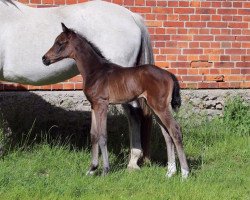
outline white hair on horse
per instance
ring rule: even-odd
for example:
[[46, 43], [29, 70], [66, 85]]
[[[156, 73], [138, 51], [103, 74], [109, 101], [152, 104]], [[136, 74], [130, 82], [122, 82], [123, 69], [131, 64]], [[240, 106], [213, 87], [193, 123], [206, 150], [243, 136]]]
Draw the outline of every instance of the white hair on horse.
[[[93, 1], [72, 5], [39, 9], [30, 7], [19, 2], [14, 2], [11, 0], [0, 0], [0, 80], [34, 85], [43, 85], [61, 82], [78, 74], [79, 73], [75, 65], [74, 61], [67, 59], [54, 64], [50, 67], [45, 67], [42, 62], [42, 56], [50, 46], [55, 38], [61, 31], [61, 21], [81, 34], [98, 47], [106, 58], [117, 64], [124, 66], [131, 67], [137, 64], [154, 64], [152, 49], [150, 42], [149, 34], [142, 18], [138, 15], [121, 6], [103, 1]], [[131, 116], [130, 121], [132, 138], [131, 142], [132, 148], [129, 166], [133, 168], [138, 168], [137, 161], [141, 155], [140, 132], [140, 124], [137, 118], [133, 117], [130, 111], [126, 113]], [[139, 103], [132, 103], [133, 107], [137, 107]]]

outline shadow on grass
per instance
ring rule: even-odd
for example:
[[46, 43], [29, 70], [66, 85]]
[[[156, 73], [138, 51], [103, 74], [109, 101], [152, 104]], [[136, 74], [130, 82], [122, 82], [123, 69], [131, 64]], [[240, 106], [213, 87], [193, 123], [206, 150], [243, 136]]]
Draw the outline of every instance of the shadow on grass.
[[[84, 111], [71, 111], [58, 107], [52, 105], [36, 94], [31, 92], [19, 92], [17, 93], [9, 93], [3, 97], [3, 94], [0, 98], [0, 115], [5, 123], [5, 130], [4, 143], [5, 149], [31, 149], [34, 145], [46, 142], [52, 146], [62, 146], [69, 145], [71, 149], [77, 150], [90, 149], [90, 133], [91, 113]], [[129, 144], [128, 123], [125, 115], [121, 114], [121, 112], [115, 112], [115, 114], [108, 114], [108, 149], [115, 157], [112, 163], [116, 170], [123, 169], [127, 167], [129, 152]], [[158, 125], [154, 123], [152, 132], [151, 151], [151, 158], [152, 163], [156, 163], [161, 166], [166, 166], [167, 160], [167, 153], [165, 141], [161, 133]], [[201, 159], [191, 158], [189, 162], [192, 169], [198, 169], [201, 164]]]

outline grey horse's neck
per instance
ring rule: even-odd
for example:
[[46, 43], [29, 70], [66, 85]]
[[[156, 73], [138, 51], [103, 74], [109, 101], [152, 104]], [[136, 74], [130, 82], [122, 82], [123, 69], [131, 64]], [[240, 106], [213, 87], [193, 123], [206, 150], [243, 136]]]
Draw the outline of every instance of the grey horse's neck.
[[0, 0], [1, 1], [6, 4], [9, 5], [7, 4], [11, 4], [18, 8], [14, 1], [10, 0]]

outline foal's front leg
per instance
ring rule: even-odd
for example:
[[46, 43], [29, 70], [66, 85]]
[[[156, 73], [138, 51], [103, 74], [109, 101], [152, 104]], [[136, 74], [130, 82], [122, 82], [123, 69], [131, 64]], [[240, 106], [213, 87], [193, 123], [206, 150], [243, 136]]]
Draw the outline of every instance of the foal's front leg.
[[[109, 103], [101, 101], [103, 102], [94, 103], [92, 106], [92, 118], [91, 131], [92, 151], [92, 159], [91, 168], [95, 170], [97, 169], [98, 163], [98, 144], [100, 147], [103, 159], [103, 175], [107, 174], [109, 170], [109, 163], [107, 147], [107, 116], [108, 104]], [[90, 169], [90, 171], [94, 171], [92, 170]]]

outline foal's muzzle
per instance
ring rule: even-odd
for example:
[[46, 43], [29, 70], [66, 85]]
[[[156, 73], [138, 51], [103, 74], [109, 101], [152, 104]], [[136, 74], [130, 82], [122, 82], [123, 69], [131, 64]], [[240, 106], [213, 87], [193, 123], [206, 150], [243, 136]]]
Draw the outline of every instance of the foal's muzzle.
[[42, 59], [43, 64], [47, 66], [49, 66], [51, 63], [49, 59], [45, 56], [43, 56]]

